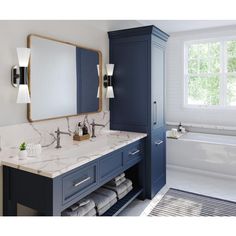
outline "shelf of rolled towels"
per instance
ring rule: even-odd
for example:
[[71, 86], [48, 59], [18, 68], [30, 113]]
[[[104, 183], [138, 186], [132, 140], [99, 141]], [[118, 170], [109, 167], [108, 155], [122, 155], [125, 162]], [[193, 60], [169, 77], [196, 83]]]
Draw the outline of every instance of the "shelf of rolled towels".
[[62, 216], [100, 216], [104, 214], [109, 209], [120, 200], [126, 196], [133, 188], [133, 185], [131, 180], [125, 177], [125, 173], [123, 173], [113, 179], [109, 182], [104, 185], [81, 200], [71, 206], [62, 212]]

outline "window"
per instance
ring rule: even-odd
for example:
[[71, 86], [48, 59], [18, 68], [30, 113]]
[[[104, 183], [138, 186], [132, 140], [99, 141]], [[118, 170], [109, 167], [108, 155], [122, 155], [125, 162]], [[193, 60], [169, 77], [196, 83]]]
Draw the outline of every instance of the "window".
[[185, 105], [190, 106], [222, 107], [236, 107], [236, 39], [228, 39], [226, 40], [213, 40], [194, 42], [185, 42], [185, 67], [184, 69], [185, 73]]

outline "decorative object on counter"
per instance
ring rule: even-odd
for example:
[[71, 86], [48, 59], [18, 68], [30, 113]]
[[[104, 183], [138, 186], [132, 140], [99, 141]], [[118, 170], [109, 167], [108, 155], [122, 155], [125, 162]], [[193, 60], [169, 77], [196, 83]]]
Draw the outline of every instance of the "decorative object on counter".
[[73, 139], [75, 141], [82, 141], [90, 139], [90, 135], [88, 134], [80, 136], [81, 135], [74, 134]]
[[41, 144], [27, 144], [26, 148], [28, 156], [31, 157], [38, 157], [41, 153], [42, 149]]
[[114, 68], [114, 64], [106, 64], [107, 75], [104, 75], [104, 87], [107, 88], [106, 97], [107, 98], [114, 98], [114, 93], [112, 83], [112, 79]]
[[81, 124], [81, 122], [79, 122], [77, 126], [75, 131], [75, 135], [79, 136], [83, 136], [83, 132]]
[[183, 134], [184, 136], [184, 133], [178, 132], [177, 129], [173, 128], [170, 130], [166, 131], [166, 137], [169, 138], [177, 139], [180, 138]]
[[81, 123], [82, 122], [79, 122], [74, 135], [73, 138], [73, 140], [78, 141], [82, 141], [86, 140], [90, 138], [90, 135], [88, 133], [88, 129], [86, 125], [86, 119], [84, 119], [83, 124], [82, 126]]
[[21, 159], [25, 159], [27, 156], [26, 143], [24, 142], [20, 144], [19, 149], [20, 150], [19, 153], [19, 158]]
[[87, 135], [88, 133], [88, 127], [86, 125], [85, 120], [84, 120], [82, 128], [82, 131], [83, 135]]
[[91, 137], [94, 138], [96, 137], [95, 132], [95, 126], [99, 126], [104, 127], [106, 126], [102, 124], [99, 124], [95, 123], [95, 122], [94, 118], [91, 124], [92, 128], [92, 133]]
[[182, 132], [182, 127], [183, 129], [181, 122], [180, 122], [177, 129], [178, 132]]
[[28, 84], [28, 69], [27, 69], [29, 61], [30, 55], [30, 49], [28, 48], [17, 48], [17, 51], [19, 66], [17, 65], [13, 66], [11, 70], [11, 82], [12, 86], [16, 88], [19, 87], [17, 99], [17, 103], [29, 103], [31, 102], [29, 93]]
[[178, 130], [174, 128], [172, 128], [171, 131], [171, 133], [173, 137], [177, 137], [178, 135]]

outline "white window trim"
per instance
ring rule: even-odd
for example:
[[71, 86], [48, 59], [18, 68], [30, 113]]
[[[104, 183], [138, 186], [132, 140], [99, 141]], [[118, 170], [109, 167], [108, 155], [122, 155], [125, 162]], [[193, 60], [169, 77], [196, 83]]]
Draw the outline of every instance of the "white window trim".
[[[221, 110], [236, 110], [236, 105], [234, 106], [227, 105], [227, 98], [226, 94], [227, 88], [226, 90], [227, 84], [226, 76], [227, 72], [227, 56], [225, 48], [225, 45], [226, 41], [235, 40], [236, 40], [236, 36], [228, 36], [224, 37], [221, 37], [195, 40], [185, 41], [183, 46], [184, 48], [184, 54], [183, 59], [184, 61], [183, 66], [184, 64], [183, 75], [183, 108], [192, 109], [200, 109]], [[216, 42], [220, 42], [221, 46], [220, 48], [221, 50], [220, 54], [221, 65], [220, 72], [216, 74], [220, 74], [220, 103], [222, 104], [216, 105], [198, 105], [188, 104], [188, 72], [187, 74], [188, 67], [188, 49], [190, 45], [195, 44], [207, 43], [207, 42], [211, 43]], [[231, 74], [236, 74], [236, 72], [235, 72]]]

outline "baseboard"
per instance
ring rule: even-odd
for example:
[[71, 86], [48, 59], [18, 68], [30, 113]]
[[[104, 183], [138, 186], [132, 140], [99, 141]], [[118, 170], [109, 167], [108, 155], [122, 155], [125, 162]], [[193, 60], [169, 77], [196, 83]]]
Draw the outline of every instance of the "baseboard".
[[179, 166], [167, 164], [167, 170], [173, 170], [183, 172], [192, 173], [202, 175], [204, 175], [208, 177], [221, 178], [229, 179], [232, 180], [236, 180], [236, 176], [222, 174], [214, 172], [207, 171], [198, 169], [191, 168]]

